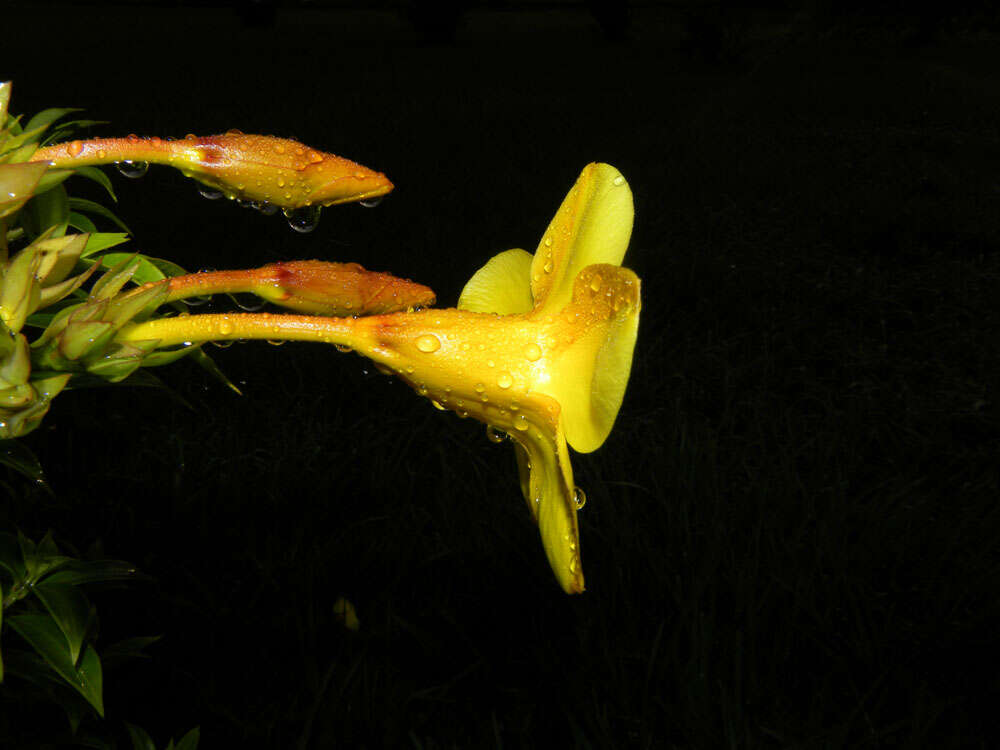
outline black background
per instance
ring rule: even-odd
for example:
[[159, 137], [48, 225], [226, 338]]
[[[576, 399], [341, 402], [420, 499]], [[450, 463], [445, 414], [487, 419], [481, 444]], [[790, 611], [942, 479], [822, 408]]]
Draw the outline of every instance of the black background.
[[[378, 208], [331, 207], [311, 235], [292, 233], [282, 219], [199, 198], [193, 182], [159, 167], [136, 183], [112, 174], [134, 249], [194, 268], [248, 267], [295, 257], [350, 261], [427, 283], [449, 307], [474, 271], [501, 249], [534, 246], [582, 166], [609, 161], [625, 174], [635, 195], [636, 224], [626, 264], [643, 279], [643, 310], [633, 376], [616, 429], [599, 453], [574, 457], [574, 471], [591, 499], [580, 516], [587, 594], [569, 599], [557, 588], [520, 498], [510, 449], [487, 442], [481, 426], [439, 412], [356, 357], [305, 344], [242, 344], [209, 352], [244, 392], [238, 398], [188, 362], [158, 373], [194, 410], [161, 392], [126, 388], [65, 393], [29, 443], [46, 465], [55, 498], [10, 479], [9, 525], [138, 563], [157, 583], [99, 596], [103, 638], [163, 633], [150, 661], [108, 673], [108, 727], [132, 720], [164, 739], [200, 723], [206, 748], [236, 737], [248, 747], [335, 746], [586, 746], [686, 747], [987, 746], [996, 657], [997, 406], [1000, 93], [996, 20], [974, 3], [950, 7], [776, 3], [762, 8], [692, 2], [688, 4], [520, 4], [384, 5], [372, 11], [320, 3], [171, 7], [142, 4], [20, 4], [3, 11], [0, 76], [14, 81], [12, 112], [73, 105], [104, 121], [93, 134], [178, 136], [239, 130], [289, 136], [388, 173], [397, 188]], [[331, 605], [342, 594], [357, 605], [363, 628], [354, 636], [337, 627]]]

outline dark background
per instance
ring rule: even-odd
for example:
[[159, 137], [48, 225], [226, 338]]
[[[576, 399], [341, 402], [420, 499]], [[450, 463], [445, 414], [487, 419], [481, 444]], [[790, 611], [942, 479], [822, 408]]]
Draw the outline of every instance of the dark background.
[[[355, 356], [304, 344], [245, 344], [208, 351], [245, 393], [239, 398], [186, 361], [157, 372], [193, 409], [159, 390], [118, 388], [65, 393], [28, 443], [44, 462], [55, 497], [9, 476], [3, 526], [137, 563], [156, 583], [97, 594], [103, 644], [134, 634], [163, 634], [148, 660], [107, 672], [107, 734], [129, 721], [149, 728], [159, 742], [201, 724], [204, 746], [287, 747], [992, 747], [996, 705], [1000, 315], [1000, 23], [988, 4], [776, 2], [760, 7], [694, 1], [683, 3], [387, 3], [365, 10], [334, 3], [193, 5], [16, 3], [3, 10], [0, 77], [14, 80], [13, 113], [73, 105], [108, 123], [92, 134], [181, 136], [238, 129], [288, 136], [386, 172], [398, 187], [378, 208], [327, 208], [315, 233], [293, 234], [282, 219], [199, 198], [193, 182], [160, 167], [136, 183], [112, 174], [135, 249], [196, 270], [308, 257], [355, 262], [429, 284], [449, 307], [470, 275], [497, 251], [534, 245], [583, 165], [596, 159], [619, 167], [635, 193], [636, 224], [626, 262], [643, 279], [643, 311], [631, 382], [614, 432], [598, 453], [574, 457], [575, 477], [590, 499], [580, 518], [587, 594], [567, 598], [556, 585], [519, 494], [512, 450], [486, 441], [483, 426], [438, 411]], [[343, 594], [356, 604], [362, 627], [355, 635], [337, 625], [332, 603]], [[63, 720], [42, 710], [7, 726], [53, 733]]]

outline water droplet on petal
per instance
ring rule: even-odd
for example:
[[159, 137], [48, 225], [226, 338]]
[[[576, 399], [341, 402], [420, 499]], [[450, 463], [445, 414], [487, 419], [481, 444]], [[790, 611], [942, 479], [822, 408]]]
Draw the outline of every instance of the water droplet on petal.
[[198, 189], [201, 196], [210, 200], [216, 200], [223, 197], [223, 193], [219, 191], [204, 185], [200, 185]]
[[431, 353], [438, 350], [441, 344], [440, 340], [432, 334], [425, 334], [416, 339], [415, 344], [418, 350], [425, 353]]
[[623, 176], [619, 175], [613, 179], [613, 184], [616, 186], [620, 186], [624, 184], [625, 180]]
[[526, 346], [524, 350], [524, 356], [530, 361], [534, 362], [541, 358], [542, 354], [542, 350], [537, 344], [531, 343]]
[[359, 204], [363, 207], [368, 208], [372, 208], [378, 205], [382, 202], [384, 196], [376, 196], [376, 197], [359, 201]]
[[274, 346], [280, 346], [286, 343], [286, 341], [284, 340], [273, 340], [267, 339], [267, 343]]
[[283, 212], [291, 228], [300, 233], [307, 233], [313, 231], [316, 227], [318, 223], [321, 210], [319, 206], [302, 206], [304, 207], [293, 209], [285, 209]]
[[335, 344], [335, 348], [340, 352], [344, 353], [348, 353], [352, 351], [352, 348], [349, 346], [341, 344]]
[[553, 243], [551, 237], [546, 237], [544, 241], [544, 245], [547, 247], [551, 247]]
[[431, 399], [431, 402], [435, 408], [442, 411], [446, 410], [446, 407], [444, 406], [439, 402], [437, 400]]
[[125, 160], [116, 163], [117, 170], [124, 176], [131, 179], [136, 179], [145, 175], [148, 169], [148, 162], [142, 161]]
[[526, 431], [529, 426], [527, 418], [525, 415], [521, 414], [516, 417], [514, 421], [514, 426], [516, 430], [521, 431]]
[[231, 346], [235, 343], [233, 340], [225, 340], [223, 341], [212, 341], [211, 343], [215, 346], [219, 348], [227, 348]]
[[227, 320], [225, 320], [219, 323], [218, 331], [219, 335], [226, 336], [230, 335], [234, 331], [232, 323]]
[[583, 489], [577, 486], [574, 490], [574, 502], [579, 510], [585, 506], [587, 499], [586, 493], [583, 490]]
[[502, 389], [506, 389], [510, 388], [513, 383], [513, 378], [509, 373], [505, 372], [501, 372], [498, 376], [497, 381], [497, 385]]
[[599, 274], [594, 274], [594, 275], [590, 283], [590, 287], [592, 291], [597, 292], [601, 289], [602, 279]]
[[485, 387], [483, 383], [479, 382], [477, 383], [476, 383], [474, 387], [477, 393], [482, 393], [485, 389]]
[[507, 436], [505, 432], [491, 425], [486, 425], [486, 431], [487, 437], [491, 442], [499, 444], [505, 441]]

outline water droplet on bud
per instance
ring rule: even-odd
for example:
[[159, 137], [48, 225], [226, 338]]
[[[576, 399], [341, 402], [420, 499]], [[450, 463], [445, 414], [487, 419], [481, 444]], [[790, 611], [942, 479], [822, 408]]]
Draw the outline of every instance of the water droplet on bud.
[[363, 207], [368, 208], [372, 208], [380, 204], [383, 200], [383, 196], [377, 196], [372, 198], [359, 201], [359, 204]]
[[438, 350], [441, 344], [440, 340], [435, 336], [431, 334], [427, 334], [421, 336], [416, 339], [415, 344], [418, 350], [425, 353], [431, 353]]
[[198, 187], [198, 191], [202, 197], [211, 200], [216, 200], [223, 197], [223, 193], [207, 186], [202, 185]]
[[302, 233], [307, 233], [313, 231], [316, 227], [318, 223], [321, 211], [320, 206], [304, 206], [304, 207], [293, 209], [285, 209], [283, 212], [290, 227], [297, 232]]
[[124, 176], [131, 179], [136, 179], [145, 175], [148, 169], [148, 162], [143, 161], [123, 160], [125, 161], [116, 162], [116, 166], [119, 172]]
[[576, 505], [578, 510], [583, 508], [585, 506], [587, 499], [586, 493], [581, 488], [577, 486], [574, 490], [574, 502]]

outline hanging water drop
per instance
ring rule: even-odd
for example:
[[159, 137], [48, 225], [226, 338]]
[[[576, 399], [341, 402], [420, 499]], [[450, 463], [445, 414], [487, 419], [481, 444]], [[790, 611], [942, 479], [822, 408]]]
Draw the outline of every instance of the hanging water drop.
[[344, 353], [348, 353], [352, 351], [352, 347], [342, 344], [334, 344], [335, 348], [340, 352]]
[[273, 346], [280, 346], [286, 343], [286, 341], [284, 340], [273, 340], [269, 339], [268, 338], [267, 343]]
[[252, 204], [255, 209], [261, 213], [268, 216], [273, 215], [278, 212], [278, 206], [272, 203], [265, 201], [254, 201]]
[[256, 312], [264, 308], [266, 301], [250, 294], [233, 294], [231, 296], [237, 307], [247, 312]]
[[583, 508], [586, 504], [587, 498], [586, 494], [583, 489], [577, 486], [574, 490], [574, 502], [576, 505], [578, 510]]
[[307, 233], [313, 231], [316, 227], [318, 223], [320, 214], [320, 206], [306, 206], [294, 209], [285, 209], [283, 212], [290, 227], [294, 230], [300, 233]]
[[377, 196], [372, 198], [359, 201], [359, 204], [363, 207], [368, 208], [372, 208], [380, 204], [383, 199], [383, 196]]
[[497, 428], [492, 425], [486, 425], [486, 435], [489, 440], [494, 443], [499, 444], [505, 441], [507, 437], [506, 433], [498, 428]]
[[202, 305], [207, 303], [211, 300], [211, 296], [205, 295], [207, 296], [196, 296], [184, 298], [182, 300], [183, 303], [189, 306], [193, 307]]
[[124, 176], [131, 179], [136, 179], [145, 175], [148, 169], [148, 162], [143, 161], [123, 160], [125, 161], [116, 162], [116, 166], [119, 172]]
[[211, 200], [216, 200], [223, 197], [223, 193], [219, 191], [204, 185], [199, 185], [198, 191], [202, 197]]
[[212, 341], [211, 343], [215, 346], [219, 348], [227, 348], [231, 346], [235, 343], [233, 340], [225, 340], [223, 341]]

